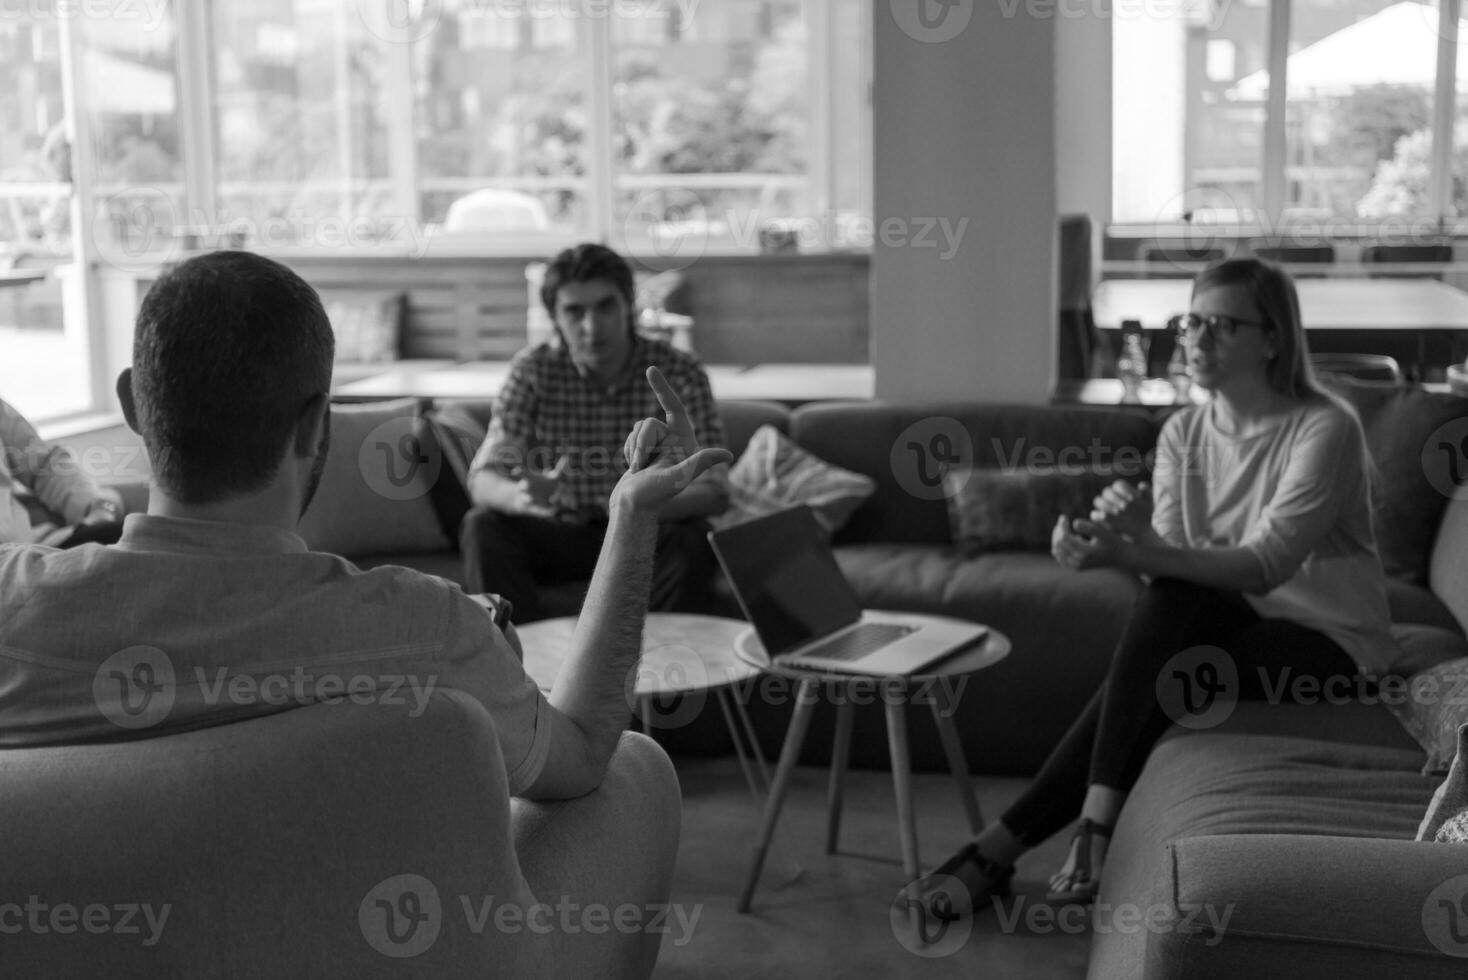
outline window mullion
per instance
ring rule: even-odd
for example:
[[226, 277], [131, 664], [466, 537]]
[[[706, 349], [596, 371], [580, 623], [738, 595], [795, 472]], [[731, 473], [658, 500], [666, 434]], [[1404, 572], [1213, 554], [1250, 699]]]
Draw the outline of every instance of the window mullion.
[[587, 46], [587, 110], [586, 185], [589, 239], [611, 244], [623, 236], [614, 235], [614, 162], [612, 158], [612, 89], [614, 77], [609, 17], [582, 17], [577, 19], [578, 42]]
[[183, 223], [193, 226], [195, 219], [209, 226], [221, 224], [217, 201], [215, 124], [214, 120], [215, 84], [211, 61], [211, 30], [212, 6], [195, 3], [175, 3], [173, 9], [177, 32], [177, 63], [180, 137], [184, 182], [183, 206], [190, 217]]
[[833, 0], [803, 0], [807, 27], [808, 60], [807, 69], [811, 96], [809, 110], [811, 140], [809, 148], [808, 199], [807, 204], [812, 214], [824, 218], [833, 210], [835, 201], [834, 142], [834, 115], [833, 104], [835, 60], [832, 53], [834, 24]]
[[1440, 0], [1436, 84], [1433, 114], [1431, 156], [1429, 172], [1428, 206], [1430, 214], [1443, 229], [1453, 202], [1451, 193], [1456, 92], [1455, 80], [1460, 0]]
[[421, 224], [421, 196], [419, 192], [419, 149], [415, 130], [416, 92], [413, 70], [413, 43], [403, 41], [385, 44], [387, 82], [384, 93], [384, 111], [388, 132], [388, 162], [391, 196], [397, 216], [417, 227]]
[[1285, 207], [1287, 182], [1287, 69], [1289, 52], [1291, 0], [1271, 0], [1267, 63], [1269, 84], [1266, 106], [1262, 171], [1263, 229], [1280, 228]]

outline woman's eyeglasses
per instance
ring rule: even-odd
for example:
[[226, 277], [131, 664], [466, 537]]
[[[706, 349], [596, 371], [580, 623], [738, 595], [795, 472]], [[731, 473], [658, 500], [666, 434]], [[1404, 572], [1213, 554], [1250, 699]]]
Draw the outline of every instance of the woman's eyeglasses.
[[1175, 333], [1179, 341], [1189, 345], [1195, 343], [1206, 328], [1214, 338], [1227, 340], [1232, 339], [1241, 326], [1257, 326], [1265, 330], [1271, 329], [1269, 324], [1261, 321], [1244, 320], [1222, 314], [1201, 315], [1189, 313], [1172, 317], [1167, 323], [1168, 329]]

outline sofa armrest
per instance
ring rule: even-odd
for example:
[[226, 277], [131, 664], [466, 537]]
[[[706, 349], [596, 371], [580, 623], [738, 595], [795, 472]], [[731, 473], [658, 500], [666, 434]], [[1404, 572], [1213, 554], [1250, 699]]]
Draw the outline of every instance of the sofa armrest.
[[1146, 978], [1269, 976], [1349, 978], [1391, 976], [1460, 978], [1468, 973], [1468, 847], [1396, 840], [1288, 835], [1229, 835], [1180, 839], [1168, 845], [1153, 891], [1158, 927], [1147, 938]]

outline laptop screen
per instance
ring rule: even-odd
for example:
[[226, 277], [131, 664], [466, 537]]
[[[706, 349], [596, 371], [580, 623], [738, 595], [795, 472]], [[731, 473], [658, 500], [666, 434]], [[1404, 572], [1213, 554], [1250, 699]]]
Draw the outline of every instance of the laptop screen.
[[713, 532], [709, 538], [741, 605], [771, 657], [859, 621], [862, 611], [855, 594], [841, 572], [809, 508], [799, 507]]

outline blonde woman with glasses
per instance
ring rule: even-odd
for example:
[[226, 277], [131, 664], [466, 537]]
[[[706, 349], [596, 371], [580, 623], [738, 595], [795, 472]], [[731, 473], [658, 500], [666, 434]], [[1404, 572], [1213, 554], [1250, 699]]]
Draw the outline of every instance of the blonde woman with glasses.
[[[1190, 312], [1172, 318], [1194, 383], [1209, 393], [1206, 402], [1173, 413], [1160, 434], [1152, 485], [1116, 482], [1097, 497], [1088, 520], [1059, 517], [1052, 534], [1052, 555], [1076, 571], [1112, 566], [1147, 579], [1114, 654], [1105, 682], [1016, 803], [920, 884], [926, 907], [938, 918], [953, 919], [1008, 893], [1016, 858], [1080, 817], [1066, 862], [1049, 880], [1050, 901], [1087, 902], [1096, 894], [1113, 825], [1152, 748], [1177, 715], [1160, 704], [1160, 682], [1198, 682], [1183, 698], [1209, 693], [1246, 698], [1288, 695], [1283, 679], [1381, 675], [1394, 658], [1383, 572], [1371, 529], [1368, 457], [1360, 424], [1350, 407], [1322, 390], [1313, 376], [1294, 283], [1280, 267], [1252, 257], [1210, 265], [1194, 281]], [[1200, 646], [1224, 651], [1207, 673], [1189, 674], [1187, 661]]]

